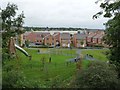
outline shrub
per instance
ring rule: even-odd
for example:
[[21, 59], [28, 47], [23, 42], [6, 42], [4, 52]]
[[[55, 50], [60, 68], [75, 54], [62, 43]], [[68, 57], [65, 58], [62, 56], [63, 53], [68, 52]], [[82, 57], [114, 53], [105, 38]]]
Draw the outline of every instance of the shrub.
[[12, 61], [12, 62], [11, 64], [8, 60], [7, 65], [6, 62], [2, 69], [2, 87], [5, 88], [35, 88], [46, 87], [44, 86], [39, 82], [41, 81], [34, 81], [26, 80], [26, 78], [22, 71], [21, 70], [20, 66], [21, 62], [22, 61]]
[[4, 71], [2, 76], [4, 77], [2, 77], [3, 79], [2, 87], [5, 88], [9, 88], [14, 87], [19, 80], [22, 80], [22, 75], [21, 75], [19, 71], [19, 73], [16, 71], [10, 70], [12, 71], [6, 72]]
[[57, 76], [53, 78], [50, 80], [50, 88], [60, 88], [61, 82], [62, 82], [59, 76]]
[[117, 88], [118, 84], [117, 73], [114, 68], [115, 67], [111, 66], [104, 62], [98, 61], [95, 61], [91, 62], [91, 63], [87, 69], [79, 70], [77, 73], [75, 78], [71, 84], [72, 86], [73, 84], [73, 87], [88, 88], [110, 88], [114, 89]]

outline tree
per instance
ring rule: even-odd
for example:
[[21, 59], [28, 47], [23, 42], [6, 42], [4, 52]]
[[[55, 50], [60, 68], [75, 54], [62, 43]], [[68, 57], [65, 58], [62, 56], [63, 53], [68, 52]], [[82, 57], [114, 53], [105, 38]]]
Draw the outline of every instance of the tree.
[[3, 8], [1, 13], [2, 23], [2, 41], [3, 55], [3, 60], [5, 56], [6, 57], [5, 55], [7, 54], [8, 56], [8, 40], [11, 38], [9, 37], [13, 37], [17, 35], [15, 34], [20, 34], [24, 31], [21, 30], [23, 23], [24, 23], [23, 18], [25, 18], [23, 12], [21, 12], [23, 13], [17, 16], [16, 15], [18, 8], [16, 4], [12, 4], [8, 3], [6, 8], [4, 10]]
[[7, 39], [8, 41], [10, 37], [13, 36], [14, 37], [16, 33], [19, 34], [20, 34], [23, 32], [19, 29], [23, 27], [22, 26], [24, 22], [23, 23], [23, 18], [25, 18], [23, 12], [21, 12], [23, 13], [17, 16], [19, 17], [15, 18], [16, 16], [16, 10], [18, 10], [18, 9], [17, 5], [8, 3], [6, 8], [2, 10], [1, 14], [2, 20], [2, 28], [3, 34], [2, 32], [3, 37], [2, 35], [3, 39], [2, 37], [3, 41], [3, 47], [6, 47], [7, 45]]
[[97, 14], [93, 16], [93, 18], [97, 18], [101, 15], [102, 15], [107, 18], [110, 18], [110, 20], [108, 20], [108, 21], [105, 25], [106, 27], [104, 40], [106, 44], [110, 46], [110, 53], [109, 57], [110, 63], [112, 63], [116, 65], [116, 68], [119, 74], [119, 78], [120, 76], [120, 34], [119, 36], [120, 32], [120, 1], [118, 0], [119, 1], [114, 1], [114, 2], [110, 0], [106, 0], [102, 3], [101, 3], [100, 7], [101, 7], [103, 11], [98, 12]]
[[118, 88], [119, 84], [118, 85], [117, 73], [114, 68], [113, 66], [108, 66], [110, 65], [106, 63], [101, 61], [92, 61], [89, 66], [88, 68], [79, 70], [76, 75], [75, 78], [71, 84], [72, 85], [74, 86], [72, 87], [83, 88], [111, 88], [113, 89]]

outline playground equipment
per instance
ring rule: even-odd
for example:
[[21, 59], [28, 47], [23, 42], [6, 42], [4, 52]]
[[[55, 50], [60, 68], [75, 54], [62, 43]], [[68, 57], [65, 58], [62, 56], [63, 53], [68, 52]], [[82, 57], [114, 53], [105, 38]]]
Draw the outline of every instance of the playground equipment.
[[27, 56], [30, 56], [24, 49], [15, 44], [15, 47]]
[[9, 49], [9, 53], [12, 55], [15, 55], [16, 53], [16, 49], [14, 48], [16, 48], [21, 51], [21, 52], [27, 56], [29, 56], [30, 58], [30, 56], [24, 49], [17, 45], [16, 45], [13, 37], [11, 37], [9, 41], [9, 46], [8, 44]]

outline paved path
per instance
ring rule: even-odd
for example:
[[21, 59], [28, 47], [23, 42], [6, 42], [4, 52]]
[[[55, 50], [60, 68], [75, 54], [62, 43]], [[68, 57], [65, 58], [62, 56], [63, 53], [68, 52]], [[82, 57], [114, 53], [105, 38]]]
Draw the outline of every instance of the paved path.
[[[95, 58], [85, 55], [84, 58], [86, 60], [97, 60]], [[80, 55], [82, 50], [82, 49], [77, 49], [76, 54]], [[85, 50], [93, 50], [91, 49], [83, 49]], [[97, 50], [97, 49], [96, 48], [96, 50]]]

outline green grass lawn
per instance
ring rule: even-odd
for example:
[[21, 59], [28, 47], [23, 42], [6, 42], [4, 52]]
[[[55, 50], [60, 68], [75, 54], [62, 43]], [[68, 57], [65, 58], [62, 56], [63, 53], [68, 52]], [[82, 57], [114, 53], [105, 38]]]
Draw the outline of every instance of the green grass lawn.
[[[25, 48], [26, 51], [32, 56], [32, 60], [29, 60], [29, 57], [26, 57], [24, 54], [17, 50], [17, 52], [18, 60], [12, 60], [7, 62], [7, 64], [16, 64], [16, 67], [20, 65], [20, 68], [23, 73], [23, 74], [26, 78], [26, 80], [35, 81], [39, 81], [47, 87], [51, 84], [51, 80], [54, 80], [56, 77], [58, 82], [59, 80], [59, 86], [62, 87], [67, 87], [68, 83], [70, 82], [72, 77], [75, 75], [76, 71], [76, 66], [75, 62], [68, 65], [67, 67], [66, 62], [66, 61], [72, 58], [75, 58], [77, 54], [76, 53], [77, 49], [71, 49], [73, 50], [67, 49], [51, 49], [53, 48], [40, 49], [42, 52], [42, 50], [46, 52], [46, 53], [38, 53], [37, 50], [39, 49], [29, 49]], [[107, 59], [103, 53], [101, 53], [107, 51], [105, 50], [99, 49], [101, 50], [82, 50], [82, 54], [85, 55], [85, 54], [89, 54], [93, 55], [96, 59], [103, 60], [107, 60]], [[87, 64], [88, 65], [90, 61], [86, 60], [83, 60], [82, 63], [83, 68], [87, 68]], [[45, 59], [45, 63], [43, 68], [42, 60], [43, 56]], [[49, 63], [49, 57], [51, 57], [51, 63]], [[48, 54], [47, 52], [48, 50], [49, 52]]]
[[[24, 54], [17, 50], [18, 59], [20, 66], [21, 70], [22, 70], [24, 75], [26, 78], [26, 80], [34, 81], [37, 80], [35, 81], [40, 81], [46, 85], [49, 85], [50, 84], [50, 80], [55, 78], [58, 77], [61, 84], [67, 82], [65, 83], [69, 82], [67, 80], [73, 76], [71, 75], [74, 75], [76, 70], [76, 66], [75, 65], [77, 64], [73, 63], [69, 64], [67, 67], [66, 63], [67, 59], [68, 61], [69, 59], [75, 57], [71, 55], [66, 55], [66, 53], [69, 54], [76, 54], [76, 51], [75, 50], [61, 49], [62, 50], [58, 49], [51, 50], [49, 50], [55, 52], [55, 53], [51, 53], [39, 54], [37, 51], [37, 49], [24, 49], [32, 56], [32, 60], [29, 60], [29, 57], [26, 57]], [[42, 60], [43, 56], [45, 59], [45, 63], [43, 68]], [[9, 64], [14, 64], [12, 63], [16, 64], [16, 60], [12, 60], [14, 61], [10, 61]], [[49, 57], [51, 57], [51, 63], [49, 63]], [[56, 51], [60, 53], [58, 53], [56, 54]], [[47, 49], [46, 50], [47, 52]]]
[[[84, 57], [86, 54], [93, 55], [94, 58], [98, 60], [105, 61], [109, 60], [108, 59], [106, 55], [105, 54], [106, 51], [108, 51], [108, 49], [83, 49], [82, 48], [81, 53]], [[82, 62], [82, 66], [83, 68], [87, 68], [88, 64], [93, 61], [87, 60], [83, 60]]]
[[106, 60], [108, 60], [106, 55], [105, 54], [106, 51], [108, 51], [108, 49], [96, 49], [98, 50], [94, 49], [96, 50], [92, 49], [90, 50], [82, 50], [82, 54], [84, 55], [89, 54], [89, 55], [93, 55], [94, 58], [98, 60], [108, 61]]

